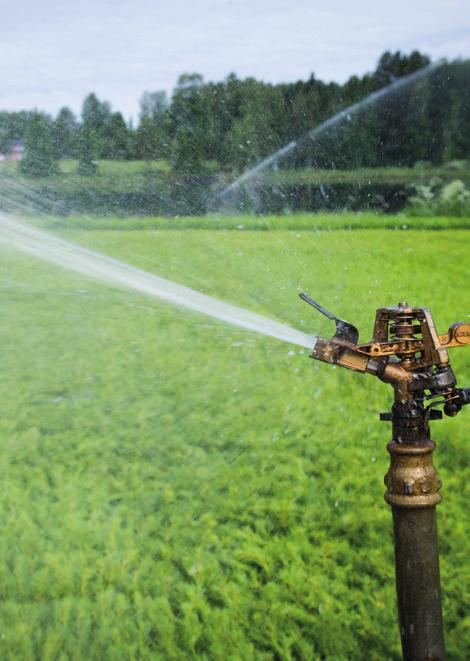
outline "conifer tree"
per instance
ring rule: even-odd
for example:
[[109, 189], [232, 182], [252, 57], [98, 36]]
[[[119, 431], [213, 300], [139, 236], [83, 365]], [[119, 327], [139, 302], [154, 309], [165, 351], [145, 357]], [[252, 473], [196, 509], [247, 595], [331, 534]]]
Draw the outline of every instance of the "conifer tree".
[[108, 148], [106, 151], [106, 157], [115, 160], [125, 160], [129, 158], [130, 145], [129, 132], [121, 112], [116, 112], [110, 117], [108, 132]]
[[86, 176], [94, 176], [97, 172], [97, 141], [95, 131], [89, 123], [85, 122], [81, 128], [78, 143], [78, 152], [79, 162], [77, 171], [79, 175]]
[[55, 159], [68, 158], [73, 158], [75, 154], [78, 129], [76, 118], [72, 111], [66, 107], [60, 108], [60, 110], [52, 126], [52, 137]]
[[55, 174], [57, 170], [51, 135], [50, 123], [44, 115], [40, 113], [34, 113], [26, 130], [25, 137], [25, 149], [23, 158], [20, 169], [24, 175], [32, 177], [46, 177]]

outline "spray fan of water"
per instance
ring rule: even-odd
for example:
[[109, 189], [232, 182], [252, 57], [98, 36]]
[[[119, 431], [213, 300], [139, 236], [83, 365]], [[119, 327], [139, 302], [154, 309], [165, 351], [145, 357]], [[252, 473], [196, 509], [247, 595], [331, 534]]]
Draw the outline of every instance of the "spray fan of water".
[[[218, 300], [176, 283], [144, 271], [110, 257], [97, 253], [15, 220], [0, 213], [0, 243], [73, 271], [89, 276], [115, 286], [124, 287], [215, 318], [233, 325], [310, 349], [314, 346], [316, 338], [283, 324], [225, 302]], [[338, 126], [352, 115], [372, 105], [384, 97], [419, 80], [442, 63], [437, 62], [396, 81], [336, 114], [297, 140], [289, 143], [242, 175], [218, 195], [219, 203], [223, 201], [244, 184], [258, 176], [292, 152], [309, 142], [313, 142], [323, 133]], [[15, 193], [21, 185], [10, 179], [2, 181], [2, 197], [15, 207]], [[27, 202], [34, 208], [41, 205], [41, 200], [34, 191], [25, 190]]]
[[223, 202], [233, 193], [242, 186], [276, 165], [283, 158], [310, 142], [314, 143], [316, 139], [329, 130], [336, 128], [354, 115], [372, 106], [385, 97], [394, 93], [415, 83], [443, 64], [443, 60], [433, 63], [395, 81], [385, 87], [374, 92], [357, 102], [345, 108], [312, 129], [298, 139], [290, 142], [245, 172], [219, 193], [219, 201]]
[[92, 251], [47, 232], [32, 227], [0, 213], [0, 245], [6, 246], [62, 267], [99, 280], [108, 284], [133, 290], [147, 295], [206, 315], [230, 324], [293, 344], [310, 349], [314, 347], [317, 338], [258, 314], [216, 299], [169, 280], [147, 272], [105, 255]]

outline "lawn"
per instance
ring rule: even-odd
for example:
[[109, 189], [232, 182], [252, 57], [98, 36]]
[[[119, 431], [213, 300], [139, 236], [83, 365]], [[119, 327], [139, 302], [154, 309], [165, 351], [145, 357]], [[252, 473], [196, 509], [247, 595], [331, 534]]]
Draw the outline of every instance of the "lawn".
[[[172, 168], [166, 160], [156, 160], [149, 163], [145, 161], [135, 160], [131, 161], [109, 160], [101, 160], [97, 162], [99, 174], [114, 176], [118, 176], [122, 175], [129, 176], [146, 173], [150, 167], [153, 171], [168, 171]], [[75, 175], [78, 167], [78, 160], [69, 159], [59, 160], [59, 173], [67, 175]], [[0, 174], [12, 174], [17, 172], [18, 168], [18, 162], [0, 162]]]
[[[375, 379], [311, 362], [305, 350], [237, 329], [134, 293], [110, 287], [4, 249], [0, 261], [1, 348], [0, 417], [3, 534], [1, 538], [0, 659], [12, 659], [244, 659], [386, 660], [400, 658], [395, 606], [391, 515], [383, 497], [390, 427], [377, 416], [390, 405], [392, 390]], [[148, 221], [40, 221], [68, 238], [194, 288], [312, 332], [332, 333], [331, 323], [297, 299], [302, 288], [340, 316], [357, 324], [364, 342], [371, 335], [375, 309], [405, 299], [416, 305], [431, 305], [439, 331], [470, 314], [468, 292], [470, 232], [441, 225], [439, 230], [344, 229], [343, 216], [327, 225], [278, 224], [271, 219], [251, 230], [247, 219], [175, 225]], [[449, 659], [463, 660], [470, 658], [469, 605], [465, 586], [469, 584], [468, 477], [470, 410], [435, 424], [436, 458], [446, 497], [439, 510], [442, 583]], [[454, 350], [451, 357], [461, 385], [470, 385], [470, 351]], [[395, 217], [395, 227], [412, 226], [415, 221]]]

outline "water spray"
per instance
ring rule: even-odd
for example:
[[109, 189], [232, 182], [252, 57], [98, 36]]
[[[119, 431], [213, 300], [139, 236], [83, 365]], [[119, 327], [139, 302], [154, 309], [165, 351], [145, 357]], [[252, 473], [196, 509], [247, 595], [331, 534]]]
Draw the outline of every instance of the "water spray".
[[405, 661], [442, 661], [446, 658], [442, 615], [436, 516], [436, 506], [441, 500], [441, 481], [433, 464], [432, 455], [435, 445], [430, 436], [430, 420], [442, 419], [441, 405], [446, 416], [454, 417], [470, 399], [470, 388], [457, 388], [455, 376], [449, 362], [448, 349], [470, 345], [470, 324], [458, 321], [446, 334], [438, 335], [429, 309], [411, 306], [402, 301], [397, 307], [377, 309], [372, 341], [358, 345], [359, 334], [356, 327], [330, 313], [303, 292], [300, 297], [336, 324], [336, 332], [330, 340], [318, 338], [311, 354], [312, 358], [359, 372], [372, 374], [394, 388], [394, 403], [390, 412], [380, 413], [380, 420], [392, 422], [393, 437], [387, 448], [390, 455], [390, 467], [385, 477], [385, 499], [392, 508], [395, 550], [397, 600], [402, 648]]
[[33, 256], [69, 270], [77, 272], [111, 285], [139, 292], [146, 295], [205, 315], [235, 326], [302, 347], [310, 349], [315, 341], [315, 337], [275, 320], [204, 294], [183, 285], [135, 267], [129, 264], [63, 239], [52, 234], [16, 220], [0, 213], [0, 246], [8, 247]]
[[304, 146], [310, 142], [314, 143], [317, 138], [324, 133], [336, 127], [356, 114], [372, 106], [383, 98], [415, 83], [443, 64], [445, 60], [439, 60], [408, 75], [396, 79], [390, 84], [372, 93], [368, 96], [345, 108], [312, 129], [296, 140], [290, 142], [243, 173], [234, 181], [223, 189], [218, 195], [218, 199], [222, 202], [242, 185], [262, 174], [272, 166], [277, 164], [281, 159], [300, 147]]

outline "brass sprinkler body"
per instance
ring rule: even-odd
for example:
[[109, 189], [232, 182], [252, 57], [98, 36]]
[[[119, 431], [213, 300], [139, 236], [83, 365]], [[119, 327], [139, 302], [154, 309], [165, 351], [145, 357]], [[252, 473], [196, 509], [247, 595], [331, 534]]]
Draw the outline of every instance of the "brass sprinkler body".
[[320, 361], [376, 376], [394, 388], [394, 402], [391, 412], [381, 414], [379, 419], [392, 422], [393, 437], [387, 448], [390, 455], [390, 466], [384, 480], [386, 487], [385, 499], [390, 505], [393, 513], [398, 611], [404, 661], [444, 661], [446, 657], [442, 617], [436, 518], [436, 506], [441, 500], [441, 481], [433, 464], [432, 455], [435, 445], [430, 437], [430, 421], [442, 418], [442, 412], [435, 407], [442, 406], [446, 415], [455, 416], [465, 404], [470, 404], [470, 389], [457, 388], [455, 376], [450, 365], [448, 348], [470, 345], [470, 324], [459, 322], [453, 325], [446, 334], [438, 335], [429, 309], [409, 306], [405, 301], [395, 307], [377, 309], [372, 341], [358, 345], [358, 331], [353, 325], [334, 316], [306, 294], [300, 294], [301, 298], [336, 323], [336, 333], [330, 340], [318, 339], [311, 356]]

